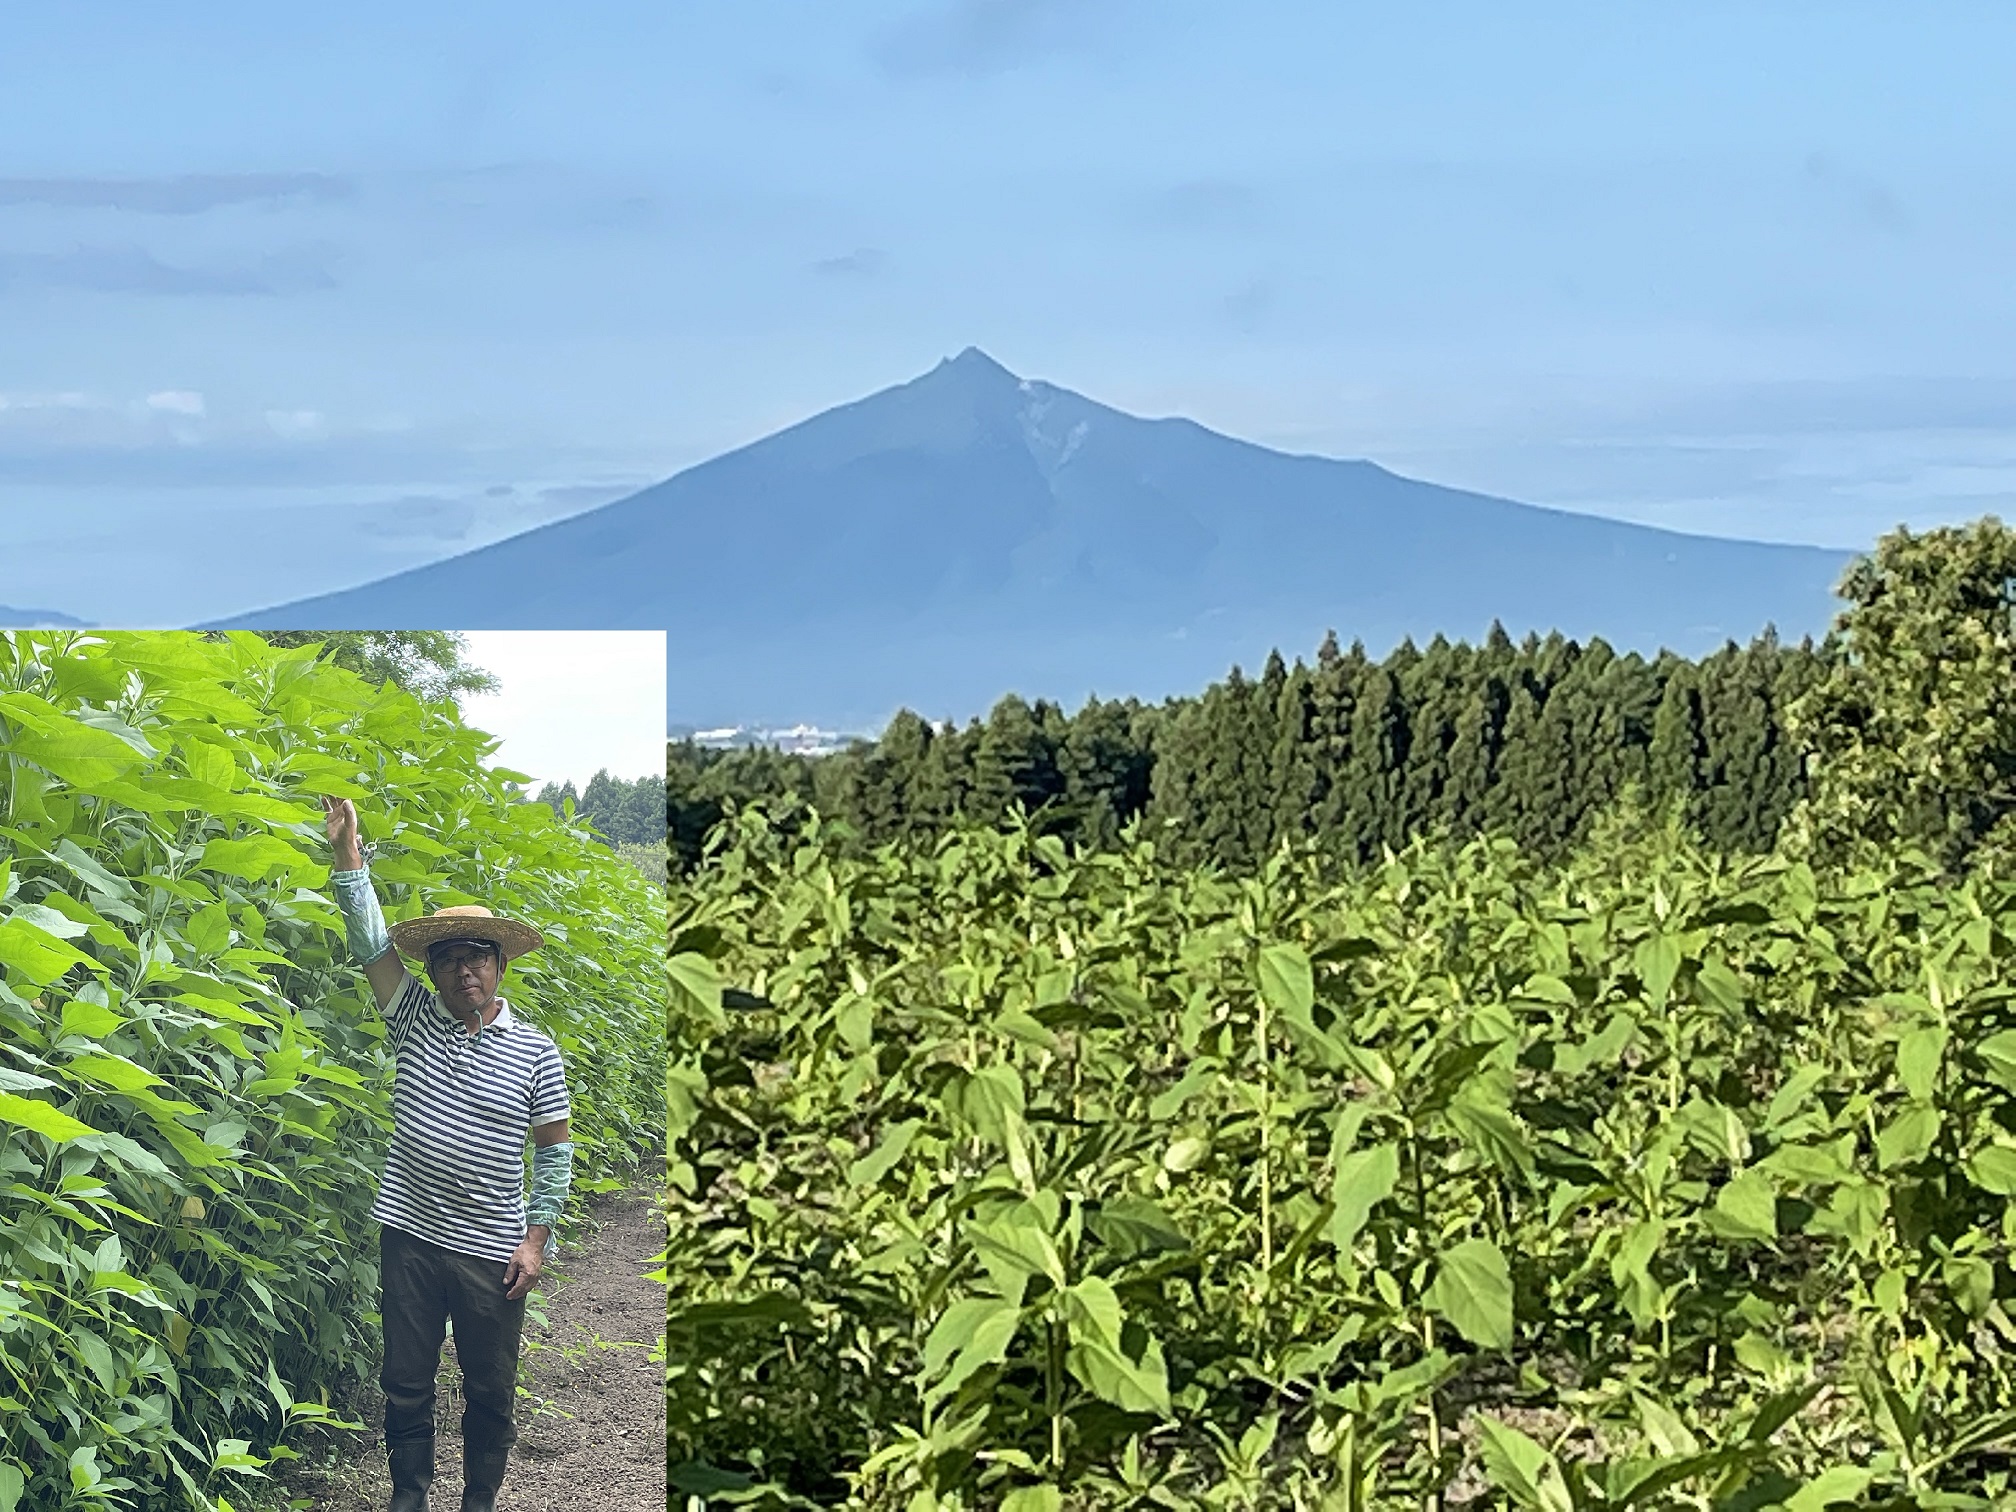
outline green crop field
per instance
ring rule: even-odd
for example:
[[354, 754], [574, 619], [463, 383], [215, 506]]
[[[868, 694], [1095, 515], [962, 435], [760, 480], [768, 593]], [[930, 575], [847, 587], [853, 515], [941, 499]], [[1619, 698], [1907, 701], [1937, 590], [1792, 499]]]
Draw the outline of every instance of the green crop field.
[[1923, 861], [1832, 871], [1777, 857], [1722, 860], [1657, 827], [1615, 828], [1561, 866], [1530, 864], [1506, 841], [1411, 849], [1340, 882], [1285, 854], [1249, 878], [1167, 868], [1146, 844], [1074, 859], [1055, 838], [971, 829], [925, 850], [856, 857], [816, 823], [787, 842], [752, 809], [681, 893], [676, 933], [670, 1426], [676, 1485], [740, 1489], [740, 1504], [934, 1508], [1768, 1507], [2009, 1505], [2016, 1423], [2009, 1196], [2016, 1191], [2016, 891], [1978, 879], [1954, 884]]
[[[1667, 742], [1705, 787], [1625, 788], [1535, 845], [1460, 823], [1367, 850], [1360, 832], [1305, 821], [1396, 792], [1394, 755], [1448, 731], [1387, 706], [1370, 767], [1350, 708], [1300, 713], [1295, 747], [1320, 754], [1265, 854], [1201, 846], [1181, 805], [1115, 834], [1040, 761], [975, 760], [973, 783], [884, 783], [865, 807], [848, 783], [901, 765], [891, 737], [808, 785], [853, 803], [869, 829], [822, 819], [787, 762], [716, 764], [705, 797], [721, 817], [702, 848], [690, 827], [691, 772], [673, 765], [672, 979], [668, 1439], [673, 1483], [692, 1505], [1024, 1512], [1118, 1509], [1712, 1509], [1717, 1512], [2016, 1507], [2016, 648], [2016, 534], [1995, 521], [1885, 537], [1842, 578], [1843, 611], [1782, 707], [1749, 711], [1778, 754], [1760, 767]], [[1214, 780], [1226, 799], [1266, 813], [1286, 768], [1253, 745]], [[1582, 721], [1559, 760], [1601, 766], [1637, 740], [1629, 720]], [[1797, 776], [1733, 845], [1700, 820], [1759, 800], [1744, 772]], [[1175, 713], [1236, 755], [1241, 709], [1208, 697]], [[1537, 769], [1489, 741], [1479, 782], [1526, 798]], [[1003, 820], [1003, 785], [1030, 813]]]
[[390, 919], [475, 900], [542, 925], [548, 948], [510, 968], [505, 993], [556, 1038], [569, 1062], [579, 1191], [616, 1186], [662, 1135], [663, 1000], [658, 890], [605, 846], [513, 793], [509, 775], [481, 765], [492, 743], [455, 712], [250, 634], [0, 632], [0, 1422], [0, 1508], [224, 1508], [247, 1492], [304, 1424], [332, 1421], [351, 1387], [375, 1371], [376, 1225], [366, 1218], [389, 1121], [390, 1056], [328, 893], [319, 793], [355, 799]]

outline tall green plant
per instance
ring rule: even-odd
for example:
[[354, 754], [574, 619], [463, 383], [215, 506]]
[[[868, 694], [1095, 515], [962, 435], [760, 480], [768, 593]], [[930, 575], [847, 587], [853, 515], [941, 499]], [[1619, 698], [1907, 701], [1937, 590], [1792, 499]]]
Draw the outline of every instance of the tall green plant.
[[219, 1490], [284, 1454], [291, 1426], [335, 1419], [328, 1404], [370, 1368], [377, 1273], [368, 1209], [388, 1123], [390, 1058], [328, 898], [316, 794], [356, 799], [391, 918], [473, 900], [541, 924], [549, 945], [510, 970], [506, 994], [558, 1041], [569, 1063], [579, 1189], [614, 1183], [661, 1135], [662, 997], [656, 945], [657, 888], [543, 806], [513, 801], [511, 775], [482, 765], [495, 743], [455, 713], [319, 660], [313, 645], [283, 650], [250, 635], [0, 633], [0, 1256], [0, 1507], [216, 1506]]
[[814, 819], [787, 838], [750, 810], [675, 896], [675, 971], [693, 984], [677, 1016], [669, 1427], [680, 1474], [762, 1503], [941, 1509], [1166, 1505], [1183, 1508], [1618, 1507], [1992, 1506], [2012, 1491], [2006, 1458], [2016, 1441], [2009, 1196], [2016, 1193], [2016, 1007], [2006, 986], [2016, 891], [1987, 877], [1951, 886], [1931, 860], [1902, 853], [1863, 871], [1704, 851], [1672, 830], [1612, 828], [1565, 862], [1540, 864], [1505, 841], [1412, 847], [1343, 880], [1286, 851], [1245, 880], [1170, 865], [1145, 841], [1087, 856], [1025, 829], [971, 829], [866, 855]]

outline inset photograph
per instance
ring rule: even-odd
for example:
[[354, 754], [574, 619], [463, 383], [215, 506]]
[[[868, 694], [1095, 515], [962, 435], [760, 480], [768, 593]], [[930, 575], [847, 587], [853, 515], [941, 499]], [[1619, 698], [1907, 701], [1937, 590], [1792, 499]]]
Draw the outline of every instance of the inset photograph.
[[664, 637], [658, 633], [18, 631], [0, 632], [0, 1405], [0, 1507], [423, 1509], [662, 1509], [664, 1031], [662, 790]]

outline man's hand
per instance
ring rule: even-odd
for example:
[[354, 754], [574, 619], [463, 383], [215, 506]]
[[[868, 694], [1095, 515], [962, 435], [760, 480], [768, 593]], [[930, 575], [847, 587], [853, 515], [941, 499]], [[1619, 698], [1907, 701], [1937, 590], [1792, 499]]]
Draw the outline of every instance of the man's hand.
[[[400, 991], [407, 975], [398, 954], [379, 933], [383, 923], [359, 925], [346, 914], [346, 929], [353, 952], [361, 956], [376, 947], [380, 952], [372, 959], [362, 962], [362, 969], [381, 1011], [388, 1007]], [[351, 800], [324, 795], [321, 800], [325, 814], [325, 829], [332, 849], [334, 870], [355, 872], [365, 865], [359, 841], [359, 818]], [[369, 902], [369, 912], [376, 915], [378, 907], [374, 896]]]
[[337, 870], [355, 870], [363, 865], [359, 836], [359, 822], [354, 804], [348, 798], [337, 798], [325, 795], [321, 800], [325, 811], [325, 828], [332, 849]]
[[507, 1300], [516, 1300], [526, 1295], [542, 1271], [544, 1251], [549, 1231], [544, 1225], [533, 1225], [528, 1230], [527, 1236], [514, 1251], [506, 1267], [504, 1278]]

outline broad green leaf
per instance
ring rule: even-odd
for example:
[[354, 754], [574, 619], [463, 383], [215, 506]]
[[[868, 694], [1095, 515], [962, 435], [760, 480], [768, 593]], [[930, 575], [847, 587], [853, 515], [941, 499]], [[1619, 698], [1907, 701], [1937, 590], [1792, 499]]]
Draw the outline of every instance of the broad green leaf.
[[15, 1512], [25, 1488], [26, 1478], [24, 1470], [14, 1461], [0, 1461], [0, 1512]]
[[1923, 1026], [1907, 1031], [1900, 1039], [1896, 1054], [1896, 1068], [1900, 1082], [1909, 1096], [1916, 1101], [1931, 1101], [1947, 1043], [1947, 1031], [1941, 1026]]
[[20, 920], [62, 940], [74, 939], [87, 933], [87, 925], [72, 919], [54, 908], [36, 904], [15, 904], [10, 917]]
[[1444, 1117], [1465, 1145], [1514, 1178], [1529, 1176], [1533, 1165], [1532, 1151], [1518, 1121], [1498, 1097], [1499, 1089], [1490, 1085], [1494, 1073], [1487, 1071], [1475, 1077], [1443, 1110]]
[[232, 933], [229, 915], [223, 904], [213, 903], [195, 912], [184, 925], [183, 937], [201, 957], [216, 957], [230, 946]]
[[110, 1347], [94, 1332], [86, 1328], [72, 1327], [67, 1335], [74, 1352], [108, 1392], [114, 1385], [118, 1377], [118, 1370]]
[[11, 917], [0, 922], [0, 965], [16, 978], [36, 987], [44, 986], [59, 979], [75, 965], [91, 965], [91, 958], [62, 939], [20, 917]]
[[2016, 1028], [1995, 1033], [1974, 1047], [1974, 1052], [1982, 1061], [1990, 1077], [2005, 1089], [2016, 1091]]
[[1140, 1255], [1181, 1252], [1190, 1248], [1190, 1241], [1181, 1226], [1156, 1202], [1142, 1197], [1124, 1195], [1107, 1200], [1087, 1213], [1087, 1227], [1122, 1260]]
[[60, 1143], [99, 1132], [46, 1103], [23, 1098], [11, 1093], [0, 1092], [0, 1121], [44, 1135]]
[[1975, 1184], [1992, 1193], [2005, 1196], [2016, 1195], [2016, 1146], [1997, 1143], [1977, 1151], [1967, 1164], [1967, 1172]]
[[1263, 947], [1259, 953], [1258, 970], [1260, 990], [1269, 1007], [1281, 1016], [1306, 1023], [1310, 1020], [1314, 999], [1313, 972], [1309, 957], [1301, 947], [1290, 943], [1275, 943]]
[[1942, 1115], [1936, 1107], [1924, 1104], [1911, 1104], [1899, 1111], [1879, 1132], [1877, 1138], [1878, 1169], [1885, 1171], [1912, 1164], [1924, 1158], [1936, 1141], [1942, 1125]]
[[1778, 1237], [1776, 1194], [1767, 1176], [1755, 1169], [1740, 1174], [1721, 1187], [1707, 1216], [1710, 1228], [1722, 1237], [1740, 1240], [1770, 1241]]
[[1634, 954], [1635, 964], [1645, 989], [1646, 1000], [1656, 1011], [1664, 1008], [1682, 962], [1680, 944], [1671, 936], [1657, 935], [1640, 942]]
[[842, 1043], [857, 1053], [868, 1050], [873, 1042], [874, 1008], [872, 1001], [862, 996], [850, 996], [839, 1006], [835, 1016], [835, 1027]]
[[1543, 1512], [1575, 1512], [1575, 1506], [1558, 1462], [1544, 1447], [1519, 1430], [1487, 1415], [1479, 1415], [1480, 1447], [1485, 1468], [1495, 1486], [1508, 1494], [1517, 1506]]
[[186, 769], [191, 778], [217, 788], [228, 790], [236, 787], [239, 774], [230, 752], [219, 745], [205, 740], [190, 739], [181, 743], [181, 751]]
[[1765, 1114], [1765, 1128], [1774, 1130], [1802, 1111], [1814, 1091], [1827, 1080], [1828, 1072], [1824, 1065], [1804, 1064], [1791, 1071], [1774, 1094]]
[[1332, 1186], [1332, 1199], [1335, 1205], [1328, 1236], [1340, 1251], [1349, 1249], [1379, 1203], [1388, 1199], [1397, 1183], [1399, 1171], [1398, 1146], [1391, 1141], [1360, 1150], [1351, 1151], [1337, 1160]]
[[252, 1452], [249, 1439], [226, 1438], [220, 1441], [213, 1456], [212, 1468], [242, 1473], [255, 1472], [271, 1461]]
[[52, 852], [53, 858], [73, 872], [91, 891], [113, 899], [128, 899], [134, 896], [135, 890], [128, 880], [115, 874], [109, 867], [85, 851], [70, 838], [64, 837], [57, 842]]
[[209, 1145], [184, 1125], [183, 1126], [171, 1112], [150, 1108], [146, 1110], [154, 1127], [189, 1166], [200, 1169], [221, 1164], [224, 1158], [216, 1148]]
[[1702, 960], [1695, 976], [1695, 986], [1703, 999], [1728, 1013], [1741, 1012], [1747, 1003], [1748, 991], [1742, 979], [1721, 958], [1709, 957]]
[[311, 880], [326, 875], [326, 871], [309, 857], [276, 837], [264, 835], [241, 839], [216, 839], [204, 844], [199, 864], [206, 870], [258, 882], [277, 875], [291, 884], [311, 886]]
[[109, 731], [93, 728], [29, 694], [0, 694], [0, 718], [13, 724], [13, 734], [0, 737], [0, 752], [35, 764], [70, 785], [90, 792], [97, 784], [112, 781], [140, 767], [145, 759], [132, 746]]
[[1013, 1215], [1001, 1219], [968, 1224], [967, 1232], [981, 1258], [991, 1270], [998, 1266], [1008, 1275], [1044, 1275], [1061, 1290], [1066, 1284], [1063, 1260], [1054, 1240], [1024, 1208]]
[[1940, 1266], [1941, 1279], [1956, 1302], [1969, 1317], [1977, 1319], [1985, 1317], [1994, 1302], [1995, 1268], [1991, 1262], [1978, 1256], [1953, 1256], [1943, 1261]]
[[1426, 1301], [1431, 1309], [1450, 1323], [1465, 1339], [1482, 1348], [1503, 1350], [1511, 1347], [1514, 1331], [1513, 1294], [1507, 1261], [1498, 1247], [1486, 1239], [1473, 1239], [1460, 1242], [1442, 1253]]
[[1179, 1081], [1154, 1097], [1149, 1104], [1149, 1117], [1156, 1122], [1164, 1122], [1178, 1115], [1189, 1100], [1212, 1089], [1221, 1077], [1219, 1063], [1213, 1059], [1205, 1058], [1191, 1064]]
[[1836, 1466], [1809, 1481], [1784, 1501], [1785, 1512], [1825, 1512], [1826, 1508], [1840, 1504], [1856, 1505], [1874, 1478], [1873, 1471], [1860, 1467]]
[[164, 1084], [162, 1078], [122, 1057], [106, 1055], [87, 1055], [74, 1058], [63, 1068], [66, 1074], [121, 1092], [132, 1092]]
[[1092, 1341], [1076, 1343], [1067, 1351], [1066, 1363], [1073, 1376], [1097, 1397], [1126, 1411], [1167, 1415], [1171, 1412], [1166, 1365], [1160, 1341], [1147, 1337], [1138, 1356], [1130, 1355], [1125, 1348]]
[[1055, 1485], [1019, 1486], [1001, 1499], [1000, 1512], [1061, 1512], [1063, 1505], [1063, 1492]]
[[689, 952], [673, 955], [667, 961], [674, 1011], [700, 1014], [711, 1020], [718, 1020], [721, 1010], [722, 984], [711, 961], [699, 954]]
[[105, 1004], [80, 995], [64, 1005], [59, 1027], [59, 1035], [64, 1037], [77, 1036], [94, 1040], [101, 1040], [124, 1026], [127, 1021]]
[[1065, 1289], [1061, 1295], [1072, 1342], [1099, 1341], [1118, 1348], [1125, 1318], [1119, 1298], [1108, 1281], [1096, 1276], [1086, 1278]]
[[871, 1186], [879, 1182], [902, 1158], [916, 1134], [924, 1125], [922, 1120], [911, 1119], [889, 1126], [875, 1148], [850, 1164], [847, 1171], [848, 1185], [857, 1187]]
[[1545, 1002], [1572, 1009], [1578, 1006], [1578, 1000], [1572, 988], [1558, 976], [1545, 972], [1536, 972], [1529, 976], [1518, 990], [1519, 997], [1538, 1002]]
[[1861, 1254], [1867, 1254], [1882, 1232], [1888, 1208], [1886, 1189], [1878, 1183], [1859, 1179], [1842, 1183], [1832, 1194], [1819, 1220], [1809, 1226], [1820, 1232], [1840, 1233]]
[[994, 1064], [964, 1075], [948, 1084], [945, 1093], [945, 1108], [958, 1124], [981, 1138], [1005, 1148], [1011, 1121], [1018, 1126], [1026, 1105], [1022, 1080], [1012, 1065]]
[[1022, 1316], [1018, 1304], [1002, 1298], [973, 1298], [956, 1302], [943, 1313], [927, 1339], [924, 1354], [924, 1377], [929, 1386], [927, 1396], [933, 1400], [950, 1394], [981, 1368], [1004, 1361]]
[[1700, 1442], [1678, 1414], [1663, 1403], [1640, 1391], [1635, 1397], [1641, 1424], [1649, 1441], [1660, 1456], [1670, 1458], [1696, 1454], [1700, 1448]]

